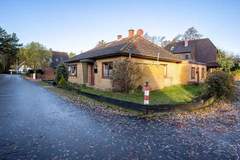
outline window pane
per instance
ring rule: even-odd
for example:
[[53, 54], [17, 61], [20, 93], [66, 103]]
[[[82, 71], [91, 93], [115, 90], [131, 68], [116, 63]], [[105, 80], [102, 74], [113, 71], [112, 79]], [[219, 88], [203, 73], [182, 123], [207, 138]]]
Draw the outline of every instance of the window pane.
[[192, 67], [191, 70], [191, 79], [195, 79], [195, 67]]
[[111, 62], [107, 63], [104, 63], [103, 66], [103, 77], [106, 78], [110, 78], [111, 76], [113, 67], [113, 63]]

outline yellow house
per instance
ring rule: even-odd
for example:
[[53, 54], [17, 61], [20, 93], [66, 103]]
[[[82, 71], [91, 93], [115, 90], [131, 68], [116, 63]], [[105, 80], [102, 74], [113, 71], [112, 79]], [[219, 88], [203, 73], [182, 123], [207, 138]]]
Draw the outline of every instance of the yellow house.
[[204, 81], [206, 77], [206, 65], [203, 63], [194, 62], [189, 60], [182, 60], [177, 56], [153, 43], [147, 40], [143, 36], [143, 30], [139, 29], [135, 35], [134, 30], [129, 30], [128, 37], [124, 38], [120, 35], [118, 35], [116, 40], [108, 43], [101, 46], [98, 46], [86, 52], [80, 54], [70, 59], [66, 62], [69, 68], [69, 81], [73, 83], [81, 84], [85, 84], [92, 87], [104, 90], [110, 90], [114, 87], [111, 79], [111, 75], [113, 67], [113, 63], [122, 59], [128, 59], [140, 66], [140, 68], [142, 71], [141, 79], [136, 86], [141, 85], [142, 87], [147, 80], [152, 90], [160, 89], [168, 86], [180, 84], [197, 83], [205, 82]]

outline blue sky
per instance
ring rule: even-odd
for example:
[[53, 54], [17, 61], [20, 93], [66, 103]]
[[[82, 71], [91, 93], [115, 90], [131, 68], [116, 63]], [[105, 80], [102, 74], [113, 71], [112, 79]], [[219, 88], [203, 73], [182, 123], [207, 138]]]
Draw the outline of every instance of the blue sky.
[[0, 0], [0, 26], [10, 32], [15, 32], [24, 44], [28, 43], [32, 41], [37, 41], [54, 50], [71, 52], [70, 51], [76, 52], [85, 51], [94, 47], [99, 40], [103, 40], [110, 41], [116, 39], [117, 34], [127, 35], [127, 31], [131, 28], [136, 29], [142, 28], [143, 30], [151, 35], [158, 35], [165, 36], [169, 39], [173, 38], [176, 34], [182, 33], [188, 28], [193, 26], [202, 34], [212, 40], [217, 47], [222, 48], [240, 55], [240, 45], [239, 41], [240, 35], [240, 1], [238, 0], [156, 0], [93, 0], [89, 1], [73, 0], [41, 0], [37, 1], [31, 0]]

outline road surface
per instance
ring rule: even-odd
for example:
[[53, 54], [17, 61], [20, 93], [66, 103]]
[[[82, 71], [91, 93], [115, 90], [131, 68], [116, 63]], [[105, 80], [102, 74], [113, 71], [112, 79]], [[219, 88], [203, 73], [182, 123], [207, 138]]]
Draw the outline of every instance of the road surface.
[[54, 159], [58, 160], [65, 159], [120, 159], [204, 159], [238, 159], [238, 153], [240, 153], [240, 137], [239, 112], [235, 117], [236, 122], [224, 125], [224, 131], [210, 129], [220, 125], [215, 119], [201, 120], [188, 120], [183, 123], [173, 117], [170, 118], [171, 120], [164, 119], [152, 121], [130, 117], [111, 114], [107, 115], [103, 115], [93, 110], [73, 104], [65, 100], [44, 88], [34, 83], [15, 75], [0, 75], [0, 159], [24, 159]]

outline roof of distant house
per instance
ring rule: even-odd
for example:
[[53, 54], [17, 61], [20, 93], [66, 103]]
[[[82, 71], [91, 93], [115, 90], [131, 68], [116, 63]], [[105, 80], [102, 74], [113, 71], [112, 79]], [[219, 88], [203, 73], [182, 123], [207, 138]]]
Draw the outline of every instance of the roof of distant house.
[[69, 59], [69, 57], [67, 53], [66, 52], [52, 51], [51, 50], [52, 54], [52, 61], [50, 66], [54, 68], [55, 68], [61, 63]]
[[192, 40], [187, 41], [187, 45], [185, 45], [185, 41], [181, 41], [169, 44], [164, 48], [175, 54], [192, 53], [193, 55], [193, 56], [197, 62], [207, 63], [208, 66], [216, 66], [218, 65], [216, 61], [217, 61], [217, 49], [210, 39], [206, 38], [202, 39]]
[[109, 57], [119, 56], [124, 55], [122, 56], [127, 56], [131, 55], [133, 57], [145, 58], [152, 59], [157, 59], [166, 61], [181, 62], [181, 61], [177, 56], [155, 44], [145, 39], [141, 36], [137, 35], [132, 36], [134, 37], [121, 38], [120, 40], [116, 40], [99, 47], [96, 47], [90, 50], [80, 54], [64, 62], [75, 62], [86, 59], [95, 59]]

